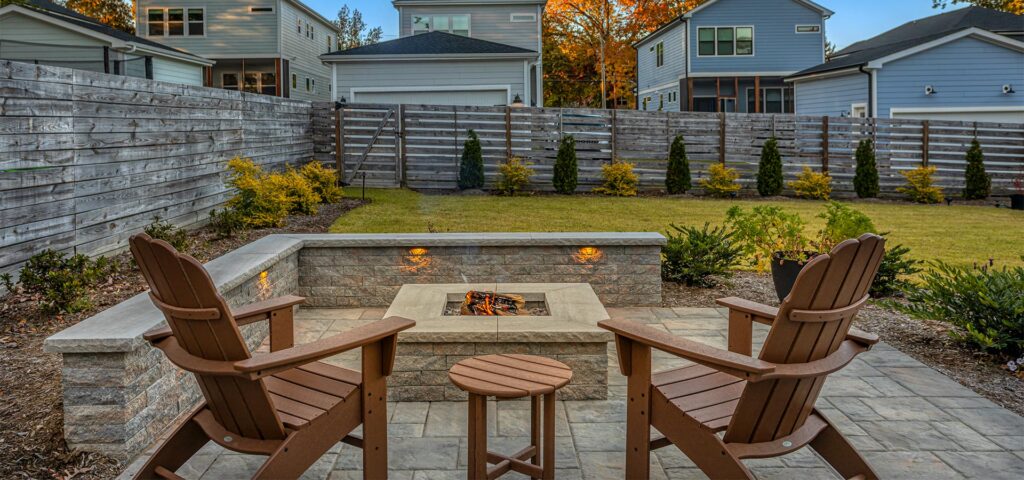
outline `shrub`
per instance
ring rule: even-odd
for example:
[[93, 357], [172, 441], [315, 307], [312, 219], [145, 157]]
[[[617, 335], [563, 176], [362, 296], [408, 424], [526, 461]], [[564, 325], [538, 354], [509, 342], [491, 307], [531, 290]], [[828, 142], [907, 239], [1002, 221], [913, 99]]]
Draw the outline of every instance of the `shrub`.
[[500, 175], [496, 185], [498, 191], [507, 195], [515, 195], [524, 189], [528, 185], [533, 174], [533, 170], [527, 167], [519, 157], [511, 157], [504, 163], [499, 166]]
[[225, 208], [219, 211], [215, 209], [210, 211], [210, 219], [209, 224], [212, 230], [217, 234], [219, 238], [226, 238], [233, 237], [235, 233], [245, 230], [246, 224], [241, 214], [230, 208]]
[[934, 186], [932, 177], [937, 170], [935, 167], [928, 167], [922, 166], [916, 169], [901, 172], [907, 182], [906, 186], [897, 188], [897, 191], [906, 195], [909, 200], [919, 203], [931, 204], [940, 203], [945, 199], [941, 188]]
[[300, 168], [299, 172], [310, 184], [313, 190], [317, 195], [322, 203], [332, 204], [341, 200], [343, 196], [343, 190], [338, 184], [337, 170], [326, 167], [318, 161], [314, 161], [304, 165]]
[[825, 226], [818, 232], [817, 249], [819, 253], [827, 253], [838, 244], [848, 239], [857, 238], [866, 233], [877, 233], [875, 226], [872, 221], [867, 215], [844, 204], [834, 201], [829, 201], [824, 212], [817, 216], [825, 221]]
[[93, 261], [84, 255], [78, 254], [71, 256], [53, 250], [47, 249], [31, 257], [20, 272], [19, 284], [26, 293], [41, 294], [43, 310], [55, 313], [73, 313], [91, 307], [87, 291], [100, 280], [115, 271], [117, 266], [103, 257]]
[[853, 182], [856, 193], [859, 198], [874, 198], [878, 196], [880, 190], [879, 185], [879, 178], [875, 156], [873, 140], [869, 139], [860, 140], [855, 156], [856, 163], [855, 176]]
[[144, 228], [144, 232], [151, 237], [155, 239], [162, 240], [168, 243], [180, 252], [187, 252], [190, 248], [191, 243], [188, 232], [184, 229], [163, 221], [159, 216], [155, 216], [152, 223]]
[[574, 137], [570, 135], [564, 137], [561, 141], [554, 167], [553, 180], [553, 184], [556, 192], [563, 194], [571, 194], [575, 192], [578, 182], [578, 168]]
[[231, 171], [229, 182], [237, 191], [236, 195], [227, 202], [228, 207], [233, 208], [240, 215], [247, 226], [255, 228], [277, 227], [282, 225], [291, 208], [290, 199], [287, 192], [281, 188], [280, 182], [268, 181], [271, 176], [263, 173], [261, 169], [250, 160], [237, 157], [228, 162], [228, 167]]
[[759, 272], [769, 269], [774, 252], [782, 252], [785, 258], [803, 261], [806, 260], [809, 241], [803, 233], [805, 223], [798, 215], [785, 212], [782, 208], [775, 206], [761, 205], [755, 207], [749, 213], [736, 205], [727, 211], [726, 224], [735, 230], [735, 240], [742, 248], [744, 253], [751, 257], [751, 263]]
[[700, 184], [709, 195], [720, 197], [731, 197], [743, 187], [737, 182], [740, 176], [736, 170], [728, 167], [720, 163], [714, 163], [709, 168], [709, 177], [700, 179]]
[[708, 288], [717, 285], [717, 277], [727, 277], [731, 275], [731, 268], [737, 264], [743, 252], [733, 239], [735, 233], [722, 226], [711, 229], [708, 223], [701, 229], [671, 225], [675, 232], [667, 232], [668, 241], [662, 249], [662, 278], [667, 281], [682, 282], [689, 286]]
[[687, 157], [685, 141], [682, 135], [677, 135], [673, 141], [670, 150], [666, 180], [666, 186], [668, 194], [679, 194], [686, 193], [692, 186], [689, 162]]
[[789, 183], [789, 187], [793, 189], [798, 197], [802, 198], [813, 199], [828, 200], [832, 189], [831, 183], [833, 179], [826, 173], [819, 173], [815, 172], [809, 167], [805, 166], [801, 174], [798, 175], [796, 180]]
[[916, 317], [947, 321], [963, 330], [952, 333], [954, 337], [989, 352], [999, 353], [1016, 357], [1024, 352], [1024, 294], [1024, 267], [993, 269], [973, 269], [937, 262], [922, 277], [922, 285], [908, 291], [909, 304], [897, 307]]
[[991, 191], [991, 178], [986, 172], [984, 164], [984, 155], [980, 143], [975, 139], [967, 153], [966, 157], [967, 165], [965, 173], [965, 181], [964, 198], [967, 200], [975, 200], [989, 198]]
[[764, 145], [762, 149], [757, 177], [757, 190], [761, 196], [775, 196], [781, 194], [783, 190], [782, 160], [778, 147], [778, 143], [776, 138], [772, 136]]
[[465, 140], [457, 182], [459, 189], [478, 189], [484, 187], [484, 167], [482, 153], [482, 148], [478, 137], [474, 130], [469, 130], [469, 139]]
[[285, 172], [266, 175], [264, 181], [276, 185], [285, 192], [288, 199], [289, 213], [307, 215], [316, 215], [321, 198], [316, 192], [312, 183], [305, 177], [297, 171], [289, 166]]
[[634, 165], [630, 163], [617, 162], [617, 163], [606, 164], [602, 165], [602, 185], [594, 190], [597, 193], [616, 196], [636, 196], [638, 192], [639, 177], [633, 172]]
[[876, 298], [891, 297], [906, 291], [912, 284], [908, 279], [921, 272], [921, 261], [908, 258], [910, 249], [900, 244], [894, 246], [888, 247], [880, 265], [878, 273], [870, 290], [871, 296]]

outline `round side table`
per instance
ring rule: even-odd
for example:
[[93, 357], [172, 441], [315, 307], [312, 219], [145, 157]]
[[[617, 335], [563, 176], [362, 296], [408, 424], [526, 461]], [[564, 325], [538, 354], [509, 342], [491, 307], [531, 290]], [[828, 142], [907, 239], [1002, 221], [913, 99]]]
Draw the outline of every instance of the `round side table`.
[[[555, 466], [555, 405], [556, 391], [569, 383], [573, 371], [563, 363], [548, 358], [529, 355], [508, 354], [479, 356], [457, 362], [449, 371], [449, 378], [452, 383], [469, 394], [469, 419], [468, 464], [467, 475], [470, 480], [494, 479], [510, 471], [518, 472], [536, 479], [553, 479]], [[512, 455], [499, 454], [487, 450], [487, 422], [486, 401], [489, 395], [500, 399], [531, 397], [531, 445]], [[540, 410], [543, 396], [543, 414]], [[495, 465], [489, 468], [488, 463]]]

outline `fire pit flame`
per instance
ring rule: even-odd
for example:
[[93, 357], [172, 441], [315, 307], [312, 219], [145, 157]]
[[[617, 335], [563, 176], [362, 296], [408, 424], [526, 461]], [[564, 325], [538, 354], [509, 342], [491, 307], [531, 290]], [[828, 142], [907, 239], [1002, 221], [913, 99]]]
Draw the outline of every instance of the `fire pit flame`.
[[512, 294], [498, 294], [494, 292], [468, 291], [466, 295], [461, 307], [461, 311], [462, 315], [484, 316], [511, 316], [520, 315], [526, 306], [526, 302], [523, 296]]

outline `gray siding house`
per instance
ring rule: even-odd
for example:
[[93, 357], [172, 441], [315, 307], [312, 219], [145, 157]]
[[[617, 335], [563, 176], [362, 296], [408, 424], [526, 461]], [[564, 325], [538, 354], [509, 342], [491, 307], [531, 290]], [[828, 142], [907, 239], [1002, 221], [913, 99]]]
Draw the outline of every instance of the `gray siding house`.
[[546, 0], [393, 0], [393, 5], [400, 13], [400, 39], [321, 55], [321, 59], [331, 65], [334, 99], [351, 102], [486, 106], [514, 104], [543, 105], [542, 81], [543, 69], [541, 34], [541, 21]]
[[1024, 17], [979, 7], [968, 7], [911, 22], [873, 38], [856, 43], [840, 51], [832, 61], [801, 71], [788, 79], [795, 86], [797, 114], [813, 115], [976, 121], [1024, 122]]
[[794, 94], [791, 87], [784, 82], [784, 78], [824, 61], [825, 21], [833, 12], [809, 0], [709, 0], [640, 40], [633, 46], [637, 51], [637, 107], [641, 110], [771, 113], [793, 113]]
[[0, 8], [0, 59], [56, 66], [150, 79], [181, 84], [202, 85], [204, 69], [214, 65], [213, 61], [143, 38], [138, 37], [106, 26], [93, 19], [46, 0], [27, 0], [20, 4], [9, 4]]
[[155, 0], [138, 0], [136, 25], [141, 36], [217, 61], [206, 73], [205, 84], [213, 87], [307, 100], [326, 100], [330, 98], [330, 70], [317, 57], [336, 48], [336, 28], [333, 23], [298, 0], [178, 0], [170, 2]]

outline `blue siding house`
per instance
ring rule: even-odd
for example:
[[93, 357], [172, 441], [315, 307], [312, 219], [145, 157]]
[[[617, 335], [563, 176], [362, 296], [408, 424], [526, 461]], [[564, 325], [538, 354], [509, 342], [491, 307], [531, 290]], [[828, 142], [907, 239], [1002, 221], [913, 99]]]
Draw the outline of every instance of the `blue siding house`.
[[796, 88], [796, 114], [839, 116], [1009, 122], [1024, 123], [1024, 28], [1024, 17], [979, 7], [969, 7], [912, 22], [868, 40], [856, 43], [840, 51], [832, 61], [807, 69], [788, 78]]
[[793, 89], [783, 81], [785, 77], [823, 62], [825, 47], [825, 21], [833, 12], [809, 0], [710, 0], [661, 27], [634, 45], [637, 51], [637, 76], [638, 108], [642, 110], [769, 113], [791, 113], [795, 110]]

